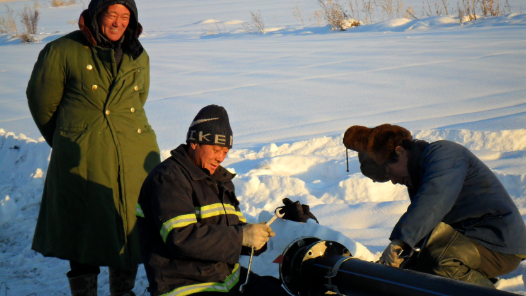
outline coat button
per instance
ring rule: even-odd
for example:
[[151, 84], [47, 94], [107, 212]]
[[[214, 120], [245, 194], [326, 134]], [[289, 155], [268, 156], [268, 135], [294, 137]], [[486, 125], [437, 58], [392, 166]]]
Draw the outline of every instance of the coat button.
[[135, 108], [132, 107], [130, 110], [131, 113], [135, 113]]
[[85, 49], [89, 49], [89, 47], [87, 46], [85, 46]]
[[141, 134], [141, 132], [142, 132], [140, 128], [138, 130], [137, 128], [137, 133]]
[[107, 115], [111, 114], [110, 113], [110, 110], [106, 110], [105, 113]]
[[87, 70], [91, 70], [90, 71], [93, 69], [92, 65], [89, 64], [86, 66]]
[[97, 90], [98, 88], [98, 86], [96, 85], [92, 85], [92, 90]]
[[136, 91], [140, 90], [139, 89], [137, 85], [134, 87], [135, 92]]

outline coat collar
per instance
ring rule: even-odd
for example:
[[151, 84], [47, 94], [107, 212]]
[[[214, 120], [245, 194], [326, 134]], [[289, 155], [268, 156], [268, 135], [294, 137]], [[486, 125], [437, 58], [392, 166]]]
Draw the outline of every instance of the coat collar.
[[408, 188], [408, 192], [411, 200], [414, 195], [415, 195], [418, 190], [420, 186], [421, 176], [420, 178], [421, 159], [424, 151], [429, 144], [428, 142], [422, 140], [414, 139], [413, 142], [413, 146], [410, 152], [408, 159], [408, 170], [413, 186]]
[[182, 144], [170, 152], [175, 161], [179, 163], [183, 167], [187, 170], [191, 177], [193, 181], [201, 180], [209, 178], [213, 178], [217, 181], [224, 182], [230, 181], [234, 178], [236, 174], [231, 173], [223, 167], [221, 166], [218, 167], [212, 176], [209, 175], [208, 170], [204, 170], [199, 167], [192, 162], [187, 153], [185, 144]]
[[96, 46], [97, 44], [97, 42], [93, 36], [92, 32], [91, 31], [87, 26], [85, 22], [88, 18], [88, 10], [84, 10], [79, 18], [78, 24], [79, 28], [84, 34], [88, 41], [92, 46]]

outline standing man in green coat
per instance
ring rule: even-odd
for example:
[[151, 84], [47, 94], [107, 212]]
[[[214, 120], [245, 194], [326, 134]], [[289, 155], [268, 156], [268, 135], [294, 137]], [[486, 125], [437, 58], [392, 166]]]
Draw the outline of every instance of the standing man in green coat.
[[41, 205], [33, 242], [32, 249], [45, 255], [70, 261], [71, 270], [67, 273], [72, 295], [96, 295], [99, 266], [109, 266], [111, 295], [136, 295], [132, 292], [138, 266], [141, 262], [136, 225], [135, 209], [141, 185], [151, 169], [161, 162], [155, 134], [148, 123], [143, 107], [146, 101], [149, 88], [149, 58], [138, 39], [142, 29], [138, 21], [138, 13], [134, 0], [92, 0], [79, 19], [80, 29], [47, 44], [41, 52], [35, 65], [27, 89], [28, 104], [34, 120], [43, 136], [52, 149]]

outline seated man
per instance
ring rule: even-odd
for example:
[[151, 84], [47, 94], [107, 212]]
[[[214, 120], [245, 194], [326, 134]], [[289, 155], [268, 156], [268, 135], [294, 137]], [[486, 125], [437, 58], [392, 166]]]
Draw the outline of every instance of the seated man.
[[[239, 259], [242, 251], [247, 255], [251, 247], [263, 252], [267, 241], [275, 234], [269, 226], [262, 224], [247, 224], [245, 218], [239, 208], [232, 181], [235, 176], [220, 165], [232, 146], [233, 136], [226, 110], [222, 107], [215, 105], [209, 105], [200, 110], [191, 124], [187, 134], [187, 143], [171, 151], [171, 156], [153, 169], [143, 184], [140, 194], [137, 209], [141, 254], [146, 270], [151, 295], [239, 295], [239, 286], [245, 282], [247, 270], [239, 265]], [[287, 295], [281, 287], [281, 282], [274, 278], [261, 277], [251, 272], [249, 279], [249, 284], [244, 286], [244, 295]]]
[[390, 180], [393, 184], [401, 184], [407, 186], [411, 204], [395, 226], [390, 237], [391, 243], [382, 254], [380, 262], [390, 266], [399, 267], [404, 260], [398, 257], [401, 250], [418, 246], [422, 248], [412, 269], [490, 287], [494, 287], [490, 278], [511, 272], [517, 267], [526, 253], [526, 227], [516, 206], [494, 173], [466, 148], [458, 144], [446, 140], [429, 143], [419, 140], [413, 140], [409, 131], [399, 126], [385, 124], [374, 128], [359, 126], [351, 126], [345, 133], [343, 143], [348, 149], [357, 150], [362, 173], [376, 182], [385, 182]]

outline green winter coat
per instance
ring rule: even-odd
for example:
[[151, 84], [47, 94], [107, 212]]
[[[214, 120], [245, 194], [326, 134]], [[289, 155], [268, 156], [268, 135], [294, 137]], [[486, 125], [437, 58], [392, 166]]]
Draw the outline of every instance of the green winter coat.
[[161, 161], [154, 131], [149, 126], [143, 107], [147, 98], [149, 86], [149, 57], [144, 50], [135, 60], [125, 51], [118, 71], [115, 62], [113, 50], [94, 45], [85, 30], [79, 30], [62, 37], [46, 45], [38, 57], [27, 88], [27, 95], [30, 111], [43, 136], [52, 148], [39, 215], [34, 236], [32, 249], [43, 254], [90, 265], [129, 269], [141, 263], [136, 223], [135, 210], [141, 186], [149, 171]]

